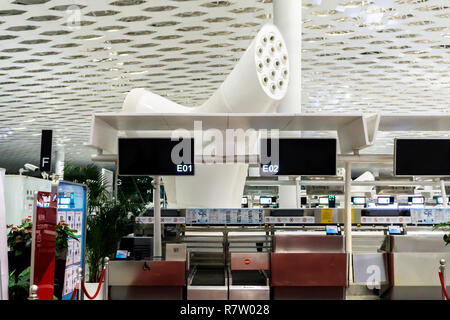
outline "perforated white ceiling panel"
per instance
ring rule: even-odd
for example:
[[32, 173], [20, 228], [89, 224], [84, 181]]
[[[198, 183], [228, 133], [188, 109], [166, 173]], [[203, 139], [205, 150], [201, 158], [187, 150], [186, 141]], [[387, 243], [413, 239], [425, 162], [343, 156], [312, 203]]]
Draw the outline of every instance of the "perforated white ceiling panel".
[[[83, 146], [89, 136], [91, 113], [119, 111], [126, 93], [132, 88], [143, 87], [184, 105], [199, 105], [213, 93], [231, 70], [263, 23], [272, 20], [272, 4], [270, 0], [213, 1], [209, 0], [79, 0], [2, 0], [0, 12], [0, 167], [16, 170], [26, 162], [37, 163], [39, 154], [40, 129], [54, 129], [55, 141], [66, 145], [66, 160], [87, 164], [93, 150]], [[331, 0], [303, 0], [302, 66], [302, 112], [429, 112], [450, 113], [450, 0], [381, 0], [359, 1]], [[392, 151], [392, 146], [385, 147], [385, 142], [392, 142], [393, 134], [383, 134], [371, 152]], [[437, 134], [449, 136], [449, 131]]]

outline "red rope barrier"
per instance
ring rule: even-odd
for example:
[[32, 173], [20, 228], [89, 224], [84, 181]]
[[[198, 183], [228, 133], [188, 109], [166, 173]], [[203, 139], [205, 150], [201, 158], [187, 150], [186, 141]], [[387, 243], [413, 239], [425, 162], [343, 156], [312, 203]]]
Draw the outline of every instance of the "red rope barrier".
[[75, 288], [70, 299], [70, 300], [74, 300], [76, 296], [77, 290], [76, 286]]
[[446, 300], [450, 300], [448, 295], [446, 289], [442, 273], [440, 272], [439, 271], [439, 276], [442, 289], [442, 291], [444, 294], [446, 298]]
[[103, 268], [99, 282], [99, 284], [97, 290], [93, 296], [90, 296], [85, 287], [84, 281], [82, 280], [81, 282], [82, 288], [86, 296], [91, 300], [96, 298], [99, 293], [101, 288], [104, 275], [105, 271], [105, 268]]

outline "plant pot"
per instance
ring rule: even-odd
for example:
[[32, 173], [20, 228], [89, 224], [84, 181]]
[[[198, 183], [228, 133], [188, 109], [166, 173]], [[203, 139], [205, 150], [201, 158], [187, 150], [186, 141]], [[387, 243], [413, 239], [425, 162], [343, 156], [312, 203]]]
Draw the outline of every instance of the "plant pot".
[[[97, 289], [99, 284], [97, 283], [85, 283], [84, 285], [90, 296], [93, 296], [95, 293]], [[103, 283], [101, 288], [100, 291], [95, 299], [89, 299], [83, 292], [84, 296], [84, 300], [87, 301], [99, 300], [103, 300], [104, 292], [104, 287], [105, 283]]]
[[55, 256], [55, 261], [54, 282], [54, 295], [60, 300], [62, 299], [62, 295], [65, 277], [66, 265], [67, 248], [65, 248], [57, 253]]

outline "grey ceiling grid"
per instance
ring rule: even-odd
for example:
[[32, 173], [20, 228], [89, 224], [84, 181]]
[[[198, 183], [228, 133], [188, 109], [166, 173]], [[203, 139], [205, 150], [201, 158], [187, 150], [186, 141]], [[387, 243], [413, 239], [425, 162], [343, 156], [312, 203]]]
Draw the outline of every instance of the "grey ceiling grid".
[[[95, 112], [116, 112], [120, 110], [126, 93], [133, 88], [143, 87], [184, 105], [195, 106], [206, 100], [224, 80], [261, 26], [272, 19], [272, 4], [270, 0], [213, 1], [209, 0], [90, 0], [3, 0], [0, 7], [0, 167], [16, 170], [26, 162], [37, 163], [39, 154], [40, 129], [48, 128], [54, 129], [55, 142], [66, 144], [66, 159], [79, 163], [88, 163], [93, 150], [83, 146], [89, 135], [91, 114]], [[450, 113], [450, 0], [376, 0], [360, 1], [326, 0], [303, 0], [303, 13], [302, 56], [302, 111], [320, 113], [366, 112], [411, 113]], [[375, 146], [366, 152], [392, 152], [392, 137], [401, 135], [381, 132]], [[413, 133], [422, 136], [449, 136], [449, 132]], [[315, 136], [330, 135], [314, 132]]]

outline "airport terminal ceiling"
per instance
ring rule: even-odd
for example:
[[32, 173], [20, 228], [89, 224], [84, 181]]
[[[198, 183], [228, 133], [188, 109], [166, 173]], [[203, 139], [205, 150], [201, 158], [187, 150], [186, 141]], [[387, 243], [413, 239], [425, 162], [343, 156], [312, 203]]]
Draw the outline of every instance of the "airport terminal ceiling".
[[[12, 171], [18, 170], [25, 162], [38, 163], [41, 129], [54, 129], [54, 142], [65, 144], [66, 159], [78, 163], [89, 163], [93, 150], [82, 145], [88, 140], [92, 112], [119, 112], [126, 94], [133, 88], [142, 87], [184, 105], [195, 106], [205, 101], [225, 79], [262, 25], [272, 19], [272, 0], [213, 1], [207, 0], [94, 0], [5, 0], [0, 9], [0, 166]], [[317, 113], [383, 112], [388, 113], [450, 113], [450, 2], [446, 0], [303, 0], [302, 21], [302, 57], [302, 112]], [[363, 152], [378, 153], [392, 153], [394, 136], [427, 136], [449, 137], [447, 132], [423, 132], [399, 133], [379, 132], [376, 145]], [[313, 132], [304, 136], [331, 136], [326, 132]]]

